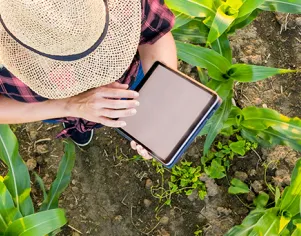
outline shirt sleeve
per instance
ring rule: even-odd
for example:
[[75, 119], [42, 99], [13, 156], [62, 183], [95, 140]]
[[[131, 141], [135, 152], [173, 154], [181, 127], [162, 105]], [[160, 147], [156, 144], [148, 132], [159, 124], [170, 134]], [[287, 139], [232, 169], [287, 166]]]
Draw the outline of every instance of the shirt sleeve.
[[142, 25], [141, 34], [140, 45], [145, 44], [153, 44], [159, 39], [167, 33], [171, 31], [175, 21], [175, 17], [169, 8], [165, 5], [164, 0], [142, 0]]

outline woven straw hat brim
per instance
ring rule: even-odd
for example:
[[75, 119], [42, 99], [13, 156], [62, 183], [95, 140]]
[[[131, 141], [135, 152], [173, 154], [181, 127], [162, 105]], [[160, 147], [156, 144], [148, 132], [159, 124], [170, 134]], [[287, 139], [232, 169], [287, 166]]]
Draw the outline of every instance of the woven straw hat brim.
[[0, 24], [0, 64], [3, 64], [7, 69], [38, 94], [46, 98], [53, 99], [59, 99], [74, 96], [90, 89], [102, 86], [113, 82], [121, 78], [124, 73], [130, 65], [137, 51], [141, 32], [141, 0], [108, 0], [109, 18], [109, 22], [107, 34], [98, 48], [86, 57], [78, 60], [69, 62], [54, 60], [37, 54], [24, 47], [14, 40], [5, 30]]

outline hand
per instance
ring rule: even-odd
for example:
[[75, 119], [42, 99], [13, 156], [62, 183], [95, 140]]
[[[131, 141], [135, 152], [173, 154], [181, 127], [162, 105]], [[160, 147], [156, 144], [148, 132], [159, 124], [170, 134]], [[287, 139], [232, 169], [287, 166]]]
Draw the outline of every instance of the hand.
[[144, 159], [148, 160], [152, 159], [152, 158], [146, 149], [141, 146], [142, 145], [136, 145], [138, 144], [134, 141], [131, 142], [131, 147], [133, 150], [137, 150], [138, 154], [142, 156]]
[[[136, 110], [135, 107], [139, 106], [139, 102], [137, 100], [133, 100], [140, 95], [134, 91], [128, 90], [128, 85], [115, 82], [108, 85], [93, 89], [68, 99], [67, 106], [69, 116], [77, 117], [85, 119], [93, 122], [100, 123], [106, 126], [113, 127], [123, 127], [127, 124], [124, 121], [112, 120], [114, 118], [118, 118], [131, 116], [136, 114]], [[122, 98], [134, 99], [132, 100], [119, 100]]]

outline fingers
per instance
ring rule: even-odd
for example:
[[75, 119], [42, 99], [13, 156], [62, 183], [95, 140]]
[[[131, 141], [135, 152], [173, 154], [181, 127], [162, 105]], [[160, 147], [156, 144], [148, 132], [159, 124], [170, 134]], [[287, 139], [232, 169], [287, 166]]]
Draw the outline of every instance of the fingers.
[[101, 101], [103, 102], [98, 104], [102, 106], [102, 107], [112, 109], [123, 109], [134, 108], [140, 105], [140, 103], [136, 100], [118, 100], [104, 99]]
[[110, 127], [115, 128], [125, 127], [126, 126], [126, 122], [125, 121], [113, 120], [109, 118], [105, 117], [99, 117], [98, 121], [95, 122], [99, 123], [103, 124], [102, 125]]
[[139, 93], [135, 91], [118, 88], [105, 87], [101, 87], [96, 90], [98, 90], [97, 93], [99, 96], [99, 97], [114, 98], [135, 98], [139, 97]]
[[119, 118], [132, 116], [136, 114], [137, 112], [137, 110], [133, 108], [129, 109], [121, 110], [103, 109], [100, 111], [102, 116], [110, 118]]
[[113, 82], [113, 83], [103, 86], [104, 87], [110, 88], [123, 89], [128, 89], [129, 85], [127, 84], [122, 84], [118, 82]]
[[149, 155], [149, 154], [147, 150], [140, 145], [137, 145], [135, 141], [132, 141], [131, 143], [131, 147], [133, 150], [137, 150], [138, 154], [142, 156], [144, 159], [149, 160], [153, 158]]

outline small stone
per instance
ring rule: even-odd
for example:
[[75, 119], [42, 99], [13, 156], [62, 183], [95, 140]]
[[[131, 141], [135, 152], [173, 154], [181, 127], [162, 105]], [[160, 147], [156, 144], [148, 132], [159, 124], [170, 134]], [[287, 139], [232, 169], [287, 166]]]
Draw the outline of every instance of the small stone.
[[260, 181], [255, 180], [251, 185], [251, 186], [256, 193], [258, 193], [262, 191], [263, 189], [263, 187], [261, 183], [260, 182]]
[[299, 26], [301, 26], [301, 17], [297, 17], [296, 20], [296, 24]]
[[72, 234], [72, 236], [81, 236], [78, 232], [74, 231]]
[[36, 156], [37, 163], [41, 165], [42, 164], [44, 160], [42, 156], [38, 156], [37, 158]]
[[250, 169], [252, 170], [249, 170], [249, 175], [252, 177], [256, 175], [257, 173], [258, 172], [254, 169]]
[[160, 232], [160, 236], [170, 236], [170, 233], [168, 232], [164, 229], [163, 228]]
[[74, 193], [75, 193], [79, 192], [79, 188], [74, 186], [71, 188]]
[[71, 182], [73, 185], [76, 185], [76, 180], [73, 179]]
[[207, 196], [212, 197], [213, 197], [219, 194], [219, 186], [215, 183], [214, 179], [208, 179], [205, 183], [207, 190]]
[[37, 165], [37, 161], [36, 160], [31, 158], [32, 159], [27, 160], [26, 165], [29, 171], [31, 171], [35, 169]]
[[247, 196], [247, 200], [250, 202], [254, 202], [252, 201], [254, 200], [256, 196], [255, 195], [252, 191], [250, 191]]
[[240, 180], [244, 182], [248, 177], [247, 173], [239, 171], [236, 171], [235, 173], [235, 177]]
[[70, 204], [69, 207], [71, 210], [74, 209], [74, 205], [72, 204]]
[[167, 216], [163, 216], [160, 220], [160, 223], [164, 225], [167, 225], [169, 222], [169, 218]]
[[36, 152], [39, 154], [44, 154], [49, 152], [50, 151], [47, 144], [38, 144], [36, 147]]
[[254, 104], [258, 106], [262, 104], [262, 99], [260, 98], [255, 98], [254, 100]]
[[120, 215], [116, 215], [118, 216], [115, 216], [114, 220], [118, 221], [119, 222], [124, 218]]
[[145, 183], [145, 187], [146, 189], [150, 189], [153, 185], [153, 181], [151, 179], [147, 179]]
[[193, 193], [189, 195], [188, 198], [191, 202], [195, 201], [195, 200], [199, 199], [198, 193], [197, 190], [195, 190], [192, 192]]
[[268, 108], [267, 104], [262, 104], [263, 109], [264, 108]]
[[144, 199], [144, 201], [143, 201], [146, 208], [148, 208], [152, 203], [153, 202], [148, 199]]
[[38, 132], [34, 130], [31, 130], [29, 133], [29, 134], [31, 141], [35, 141], [37, 138], [37, 136]]
[[219, 215], [223, 216], [227, 216], [231, 214], [232, 212], [232, 210], [227, 208], [222, 207], [218, 207], [217, 210], [217, 211], [219, 214]]

